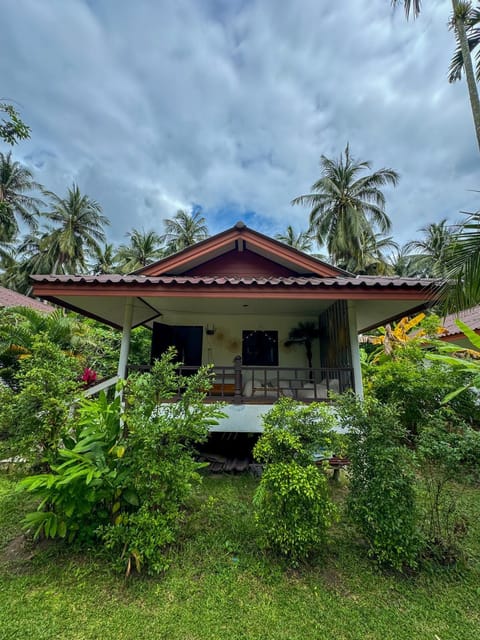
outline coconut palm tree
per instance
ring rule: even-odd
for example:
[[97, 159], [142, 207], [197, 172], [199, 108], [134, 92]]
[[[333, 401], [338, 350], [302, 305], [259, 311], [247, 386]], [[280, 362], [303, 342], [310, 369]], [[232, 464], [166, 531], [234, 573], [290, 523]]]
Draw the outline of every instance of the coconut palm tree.
[[114, 273], [116, 273], [119, 268], [118, 263], [118, 255], [114, 245], [110, 243], [106, 243], [103, 247], [97, 247], [92, 250], [92, 258], [91, 271], [96, 275]]
[[[460, 80], [462, 68], [466, 78], [477, 141], [480, 149], [480, 101], [470, 52], [477, 47], [480, 40], [480, 35], [476, 27], [480, 17], [478, 9], [473, 9], [471, 2], [463, 0], [452, 0], [452, 14], [450, 22], [450, 26], [454, 32], [457, 43], [457, 50], [452, 60], [449, 72], [449, 82]], [[403, 3], [407, 19], [411, 13], [416, 18], [421, 11], [421, 0], [390, 0], [393, 6]]]
[[45, 243], [48, 243], [48, 252], [52, 267], [52, 273], [73, 273], [86, 271], [88, 255], [99, 248], [99, 242], [105, 242], [105, 234], [103, 226], [109, 224], [109, 219], [101, 214], [102, 209], [98, 202], [81, 193], [75, 182], [69, 189], [65, 198], [61, 198], [52, 192], [44, 190], [44, 194], [50, 199], [51, 210], [44, 214], [46, 218], [51, 224], [47, 225], [46, 232], [42, 237]]
[[149, 231], [134, 229], [126, 234], [129, 239], [129, 244], [120, 246], [118, 251], [117, 258], [121, 271], [127, 273], [141, 268], [159, 259], [164, 256], [164, 252], [162, 248], [162, 237], [154, 231]]
[[301, 231], [296, 233], [291, 225], [288, 225], [284, 234], [276, 234], [275, 238], [281, 242], [303, 252], [310, 253], [313, 245], [313, 240], [308, 231]]
[[385, 211], [385, 198], [380, 187], [389, 184], [396, 185], [399, 177], [394, 170], [386, 168], [364, 175], [360, 175], [370, 169], [370, 162], [357, 162], [352, 158], [348, 143], [344, 152], [338, 160], [332, 160], [323, 155], [320, 160], [321, 176], [312, 186], [312, 193], [300, 196], [292, 200], [292, 204], [306, 205], [310, 207], [310, 230], [314, 233], [319, 244], [325, 243], [330, 256], [336, 264], [344, 264], [353, 259], [360, 259], [362, 252], [362, 245], [369, 236], [373, 238], [376, 231], [385, 233], [390, 230], [391, 222]]
[[167, 254], [174, 253], [194, 244], [208, 237], [209, 233], [205, 217], [202, 216], [200, 210], [193, 211], [190, 214], [183, 210], [178, 210], [175, 216], [171, 219], [165, 219], [164, 222], [165, 233], [163, 237], [165, 244]]
[[[4, 251], [0, 264], [2, 271], [0, 278], [0, 283], [4, 286], [19, 292], [25, 295], [30, 295], [32, 290], [32, 284], [30, 281], [30, 276], [32, 273], [41, 272], [34, 268], [33, 263], [30, 259], [22, 255], [19, 249], [15, 248], [9, 252]], [[43, 272], [48, 273], [50, 269]]]
[[448, 225], [446, 217], [438, 223], [431, 223], [423, 227], [419, 230], [423, 235], [422, 239], [411, 241], [405, 244], [404, 249], [410, 256], [410, 261], [412, 266], [416, 271], [418, 275], [433, 277], [444, 277], [446, 274], [446, 258], [452, 238], [452, 227]]
[[40, 199], [28, 194], [42, 188], [41, 185], [34, 181], [32, 172], [17, 161], [13, 161], [11, 151], [5, 154], [0, 152], [0, 242], [9, 242], [16, 236], [19, 230], [19, 220], [25, 223], [34, 230], [37, 226], [38, 207], [43, 203]]
[[410, 252], [404, 246], [394, 251], [388, 258], [388, 262], [391, 268], [392, 275], [396, 275], [402, 277], [418, 277], [421, 275], [418, 271]]
[[398, 250], [398, 245], [391, 236], [384, 237], [380, 234], [369, 235], [369, 233], [361, 243], [362, 251], [360, 255], [352, 258], [348, 263], [337, 266], [356, 274], [371, 275], [392, 275], [393, 269], [385, 253], [387, 251]]

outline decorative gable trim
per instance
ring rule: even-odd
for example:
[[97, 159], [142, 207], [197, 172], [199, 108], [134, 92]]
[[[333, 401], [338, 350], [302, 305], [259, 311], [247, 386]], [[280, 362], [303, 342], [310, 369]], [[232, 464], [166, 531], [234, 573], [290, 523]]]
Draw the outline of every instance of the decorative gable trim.
[[242, 222], [238, 222], [234, 227], [196, 244], [182, 251], [136, 271], [135, 275], [155, 276], [172, 275], [181, 275], [191, 272], [194, 268], [197, 273], [199, 265], [212, 260], [230, 251], [234, 250], [241, 252], [247, 249], [287, 269], [293, 275], [311, 275], [322, 277], [332, 277], [349, 275], [344, 271], [317, 259], [256, 231], [251, 230]]

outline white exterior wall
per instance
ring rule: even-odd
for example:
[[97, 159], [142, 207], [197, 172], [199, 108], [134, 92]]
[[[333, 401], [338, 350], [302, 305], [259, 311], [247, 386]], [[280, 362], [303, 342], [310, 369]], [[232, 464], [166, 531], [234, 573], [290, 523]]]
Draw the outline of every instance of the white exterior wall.
[[[234, 316], [226, 315], [212, 315], [189, 313], [168, 313], [161, 317], [161, 322], [169, 325], [190, 326], [203, 326], [202, 364], [212, 363], [218, 366], [233, 366], [234, 357], [242, 354], [242, 332], [255, 330], [278, 331], [278, 341], [279, 367], [308, 367], [305, 349], [304, 345], [285, 346], [290, 330], [297, 326], [299, 322], [311, 321], [318, 324], [318, 317], [278, 316], [238, 315]], [[315, 340], [312, 345], [313, 357], [313, 368], [320, 368], [319, 349], [319, 341]], [[207, 335], [205, 331], [207, 325], [216, 327], [214, 335]]]
[[[189, 313], [165, 313], [160, 322], [170, 325], [187, 326], [203, 326], [202, 362], [223, 366], [232, 367], [235, 356], [242, 355], [242, 332], [255, 330], [278, 331], [278, 345], [279, 367], [289, 367], [308, 368], [305, 348], [302, 344], [285, 347], [289, 332], [301, 322], [310, 321], [318, 325], [318, 316], [306, 316], [284, 315], [280, 316], [238, 315], [213, 315]], [[272, 404], [228, 404], [223, 408], [228, 417], [221, 420], [211, 431], [222, 432], [245, 432], [254, 433], [263, 431], [262, 416], [272, 408]], [[312, 364], [314, 369], [320, 367], [319, 341], [315, 340], [312, 345]], [[206, 326], [215, 326], [215, 332], [212, 336], [206, 334]]]

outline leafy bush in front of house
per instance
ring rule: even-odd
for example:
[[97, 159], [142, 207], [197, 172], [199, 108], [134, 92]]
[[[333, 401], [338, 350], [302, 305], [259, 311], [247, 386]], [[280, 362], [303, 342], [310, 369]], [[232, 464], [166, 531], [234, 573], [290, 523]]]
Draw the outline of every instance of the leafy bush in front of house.
[[64, 433], [68, 432], [70, 421], [70, 410], [80, 387], [79, 378], [81, 367], [77, 359], [63, 351], [45, 336], [41, 334], [33, 339], [30, 353], [21, 359], [19, 371], [15, 374], [16, 392], [3, 385], [0, 391], [0, 432], [4, 441], [2, 448], [4, 455], [21, 458], [28, 464], [45, 466], [56, 457]]
[[[194, 375], [182, 377], [177, 374], [173, 350], [169, 352], [156, 362], [151, 373], [130, 377], [126, 392], [126, 410], [125, 419], [127, 428], [125, 466], [131, 483], [130, 488], [138, 498], [139, 508], [135, 510], [120, 510], [114, 524], [104, 529], [101, 534], [107, 546], [125, 557], [128, 571], [134, 566], [147, 565], [150, 570], [158, 572], [166, 568], [163, 548], [175, 539], [182, 516], [181, 508], [200, 478], [198, 471], [203, 465], [195, 461], [193, 454], [195, 444], [206, 440], [209, 430], [223, 414], [219, 405], [204, 403], [205, 393], [212, 383], [209, 367], [202, 367]], [[177, 402], [164, 403], [175, 395], [181, 388], [181, 393]]]
[[332, 431], [335, 424], [335, 419], [329, 406], [316, 404], [303, 405], [288, 398], [281, 398], [264, 417], [264, 432], [254, 448], [254, 457], [266, 466], [254, 497], [255, 517], [262, 545], [279, 553], [294, 563], [306, 557], [325, 543], [328, 529], [336, 517], [336, 509], [330, 498], [326, 476], [314, 463], [314, 454], [322, 450], [331, 450], [335, 436]]
[[370, 556], [375, 558], [379, 564], [399, 570], [417, 565], [420, 543], [414, 481], [414, 453], [406, 447], [406, 430], [399, 419], [397, 407], [384, 405], [374, 398], [367, 398], [363, 401], [352, 395], [345, 395], [337, 398], [336, 404], [341, 424], [348, 429], [348, 455], [350, 459], [350, 491], [347, 501], [349, 515], [367, 542]]
[[[96, 400], [83, 399], [80, 403], [73, 428], [71, 424], [63, 434], [64, 448], [58, 450], [56, 459], [52, 461], [50, 472], [27, 478], [19, 484], [41, 500], [38, 510], [26, 517], [26, 525], [36, 536], [61, 537], [69, 540], [100, 539], [115, 558], [115, 564], [123, 566], [129, 574], [133, 567], [158, 572], [165, 568], [165, 546], [175, 539], [182, 516], [182, 507], [194, 484], [199, 481], [198, 464], [194, 459], [194, 445], [207, 437], [209, 428], [222, 414], [218, 405], [204, 403], [205, 391], [211, 383], [209, 368], [200, 368], [196, 374], [185, 378], [178, 375], [174, 351], [170, 351], [154, 364], [152, 372], [130, 378], [124, 391], [126, 408], [123, 413], [119, 397], [109, 403], [104, 393]], [[168, 402], [180, 391], [179, 402]]]
[[98, 527], [114, 519], [121, 502], [128, 501], [129, 479], [121, 465], [125, 450], [122, 440], [120, 397], [109, 403], [103, 391], [96, 400], [84, 399], [79, 401], [75, 423], [69, 423], [70, 429], [63, 433], [63, 447], [58, 449], [56, 457], [51, 463], [49, 472], [27, 477], [20, 482], [19, 487], [28, 491], [40, 499], [38, 510], [27, 515], [25, 519], [26, 528], [31, 530], [35, 537], [64, 538], [71, 542], [75, 539], [90, 541], [95, 538]]
[[424, 554], [444, 563], [451, 563], [463, 554], [462, 541], [468, 530], [468, 514], [460, 508], [458, 485], [467, 484], [473, 481], [478, 482], [480, 474], [480, 432], [463, 423], [459, 422], [456, 415], [447, 407], [431, 416], [421, 429], [417, 445], [417, 456], [423, 480], [422, 487], [424, 492], [422, 528], [426, 545]]

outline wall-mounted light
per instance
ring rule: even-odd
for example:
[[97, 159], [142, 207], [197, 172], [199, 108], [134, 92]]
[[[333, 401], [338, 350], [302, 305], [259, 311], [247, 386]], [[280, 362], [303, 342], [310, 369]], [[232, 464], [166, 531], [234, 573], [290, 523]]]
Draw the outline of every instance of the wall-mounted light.
[[215, 326], [212, 324], [207, 324], [206, 327], [206, 334], [209, 335], [214, 335], [215, 333]]

